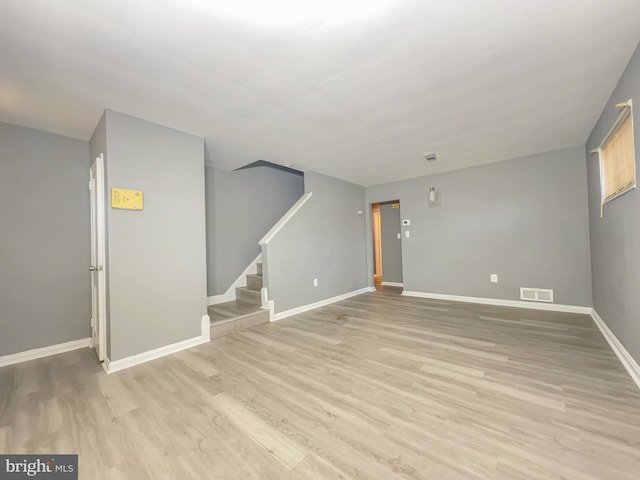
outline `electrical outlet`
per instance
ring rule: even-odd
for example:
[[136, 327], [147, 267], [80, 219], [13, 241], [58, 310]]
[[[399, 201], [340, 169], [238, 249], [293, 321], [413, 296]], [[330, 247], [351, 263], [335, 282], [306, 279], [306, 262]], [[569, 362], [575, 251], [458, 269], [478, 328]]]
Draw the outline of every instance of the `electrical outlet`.
[[498, 283], [498, 275], [496, 274], [492, 274], [491, 273], [490, 278], [491, 283]]
[[401, 233], [397, 233], [397, 239], [401, 239]]
[[313, 281], [314, 288], [315, 287], [319, 286], [318, 285], [318, 280], [316, 277]]
[[405, 236], [406, 238], [410, 238], [410, 231], [408, 230], [405, 231]]

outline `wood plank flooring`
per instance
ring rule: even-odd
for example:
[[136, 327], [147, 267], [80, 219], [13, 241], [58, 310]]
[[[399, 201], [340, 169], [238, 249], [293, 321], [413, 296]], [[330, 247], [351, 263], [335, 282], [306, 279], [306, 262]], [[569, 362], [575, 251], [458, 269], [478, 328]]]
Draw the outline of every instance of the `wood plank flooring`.
[[588, 316], [554, 313], [402, 297], [384, 291], [363, 295], [282, 321], [237, 332], [201, 346], [107, 376], [87, 349], [0, 369], [0, 453], [80, 453], [80, 478], [87, 479], [393, 479], [619, 480], [640, 478], [640, 393]]
[[258, 312], [262, 310], [260, 306], [253, 305], [242, 302], [236, 300], [236, 301], [227, 302], [209, 306], [208, 311], [212, 324], [215, 323], [248, 315]]
[[269, 311], [258, 306], [248, 304], [238, 301], [233, 301], [207, 307], [210, 320], [210, 338], [215, 339], [234, 332], [250, 328], [269, 322]]

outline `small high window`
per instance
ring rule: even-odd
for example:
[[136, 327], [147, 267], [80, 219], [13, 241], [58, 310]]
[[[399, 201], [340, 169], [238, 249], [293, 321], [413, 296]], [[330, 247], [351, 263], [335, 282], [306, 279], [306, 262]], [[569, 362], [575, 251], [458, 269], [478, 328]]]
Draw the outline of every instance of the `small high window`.
[[633, 116], [631, 99], [630, 101], [615, 106], [623, 109], [614, 125], [599, 149], [597, 149], [600, 159], [601, 192], [601, 204], [603, 205], [636, 187], [636, 179]]

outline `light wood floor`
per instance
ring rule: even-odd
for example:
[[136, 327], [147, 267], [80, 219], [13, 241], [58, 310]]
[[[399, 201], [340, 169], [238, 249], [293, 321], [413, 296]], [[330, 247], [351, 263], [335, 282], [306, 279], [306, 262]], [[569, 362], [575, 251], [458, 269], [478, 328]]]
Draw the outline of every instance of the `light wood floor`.
[[363, 295], [282, 321], [238, 332], [198, 347], [112, 375], [105, 375], [89, 349], [0, 369], [0, 453], [80, 453], [80, 479], [332, 479], [523, 479], [619, 480], [640, 478], [640, 394], [588, 316], [413, 299], [382, 292]]
[[375, 286], [376, 291], [382, 293], [386, 293], [399, 295], [402, 293], [403, 289], [402, 287], [397, 287], [385, 285], [377, 284]]
[[241, 317], [253, 313], [262, 311], [260, 306], [252, 305], [238, 301], [232, 301], [210, 306], [208, 308], [208, 313], [212, 323], [228, 320], [234, 318]]

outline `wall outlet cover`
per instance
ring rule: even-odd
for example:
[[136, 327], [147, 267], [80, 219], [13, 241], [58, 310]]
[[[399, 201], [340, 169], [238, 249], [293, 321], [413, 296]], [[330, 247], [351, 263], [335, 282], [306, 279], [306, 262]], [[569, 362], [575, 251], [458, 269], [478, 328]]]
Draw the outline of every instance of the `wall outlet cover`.
[[402, 220], [402, 225], [405, 226], [410, 226], [410, 219], [406, 219]]
[[498, 275], [496, 274], [491, 274], [490, 277], [490, 281], [493, 283], [498, 283]]

